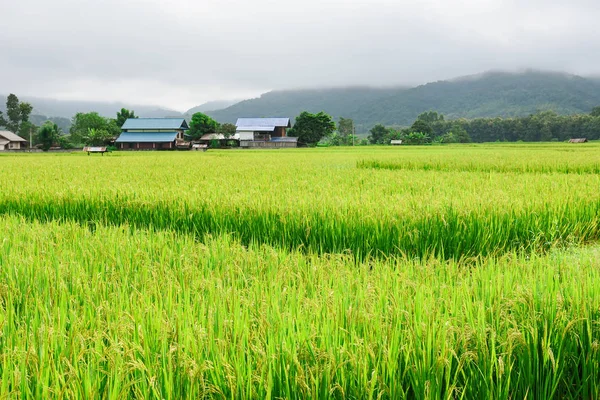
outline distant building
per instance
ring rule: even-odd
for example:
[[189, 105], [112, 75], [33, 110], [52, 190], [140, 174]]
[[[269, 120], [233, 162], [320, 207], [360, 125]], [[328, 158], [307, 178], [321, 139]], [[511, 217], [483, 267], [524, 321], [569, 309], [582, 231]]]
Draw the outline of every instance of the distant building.
[[297, 138], [287, 136], [287, 129], [291, 127], [291, 123], [289, 118], [239, 118], [236, 123], [236, 133], [234, 138], [240, 141], [240, 147], [253, 148], [274, 148], [297, 147]]
[[9, 131], [0, 131], [0, 151], [9, 150], [18, 150], [24, 148], [27, 141], [19, 136]]
[[587, 138], [574, 138], [569, 140], [569, 143], [586, 143], [588, 142]]
[[126, 120], [122, 128], [122, 132], [115, 142], [119, 149], [149, 150], [154, 149], [158, 150], [163, 149], [175, 149], [179, 147], [184, 147], [188, 148], [190, 144], [184, 140], [184, 132], [190, 128], [184, 118], [131, 118]]
[[393, 145], [402, 145], [402, 140], [391, 140], [390, 144]]

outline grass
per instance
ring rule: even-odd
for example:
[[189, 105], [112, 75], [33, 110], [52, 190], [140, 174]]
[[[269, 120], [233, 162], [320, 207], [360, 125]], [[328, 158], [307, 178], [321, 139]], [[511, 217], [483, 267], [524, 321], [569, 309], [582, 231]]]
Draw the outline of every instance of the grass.
[[[104, 157], [39, 155], [0, 156], [0, 169], [16, 183], [0, 190], [0, 398], [382, 398], [396, 399], [471, 398], [596, 398], [600, 393], [600, 251], [596, 244], [599, 234], [600, 178], [593, 170], [600, 161], [599, 146], [553, 145], [503, 145], [409, 148], [314, 149], [291, 151], [217, 151], [205, 153], [116, 153]], [[371, 161], [414, 168], [379, 168], [366, 165]]]

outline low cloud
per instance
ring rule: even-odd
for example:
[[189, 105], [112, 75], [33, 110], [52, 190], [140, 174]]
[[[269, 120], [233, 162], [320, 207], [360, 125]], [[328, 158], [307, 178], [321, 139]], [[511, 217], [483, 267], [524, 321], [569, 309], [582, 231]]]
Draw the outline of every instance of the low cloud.
[[600, 7], [597, 1], [519, 0], [410, 0], [406, 1], [376, 0], [368, 2], [327, 0], [283, 1], [258, 0], [252, 1], [123, 0], [85, 1], [61, 0], [24, 0], [0, 3], [0, 24], [3, 34], [0, 38], [0, 92], [69, 99], [120, 101], [143, 104], [153, 104], [183, 110], [209, 100], [255, 96], [270, 89], [367, 84], [372, 85], [416, 84], [494, 69], [513, 69], [531, 68], [563, 71], [587, 75], [600, 73], [600, 42], [595, 26]]

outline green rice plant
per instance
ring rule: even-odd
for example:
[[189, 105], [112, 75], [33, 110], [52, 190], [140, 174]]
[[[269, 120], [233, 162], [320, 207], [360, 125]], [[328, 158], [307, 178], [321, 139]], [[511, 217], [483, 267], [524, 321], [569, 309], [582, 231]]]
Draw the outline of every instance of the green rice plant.
[[600, 251], [594, 247], [526, 257], [512, 253], [467, 265], [434, 259], [415, 261], [398, 258], [357, 263], [345, 255], [325, 256], [278, 250], [266, 245], [243, 246], [228, 235], [208, 236], [200, 243], [190, 236], [170, 231], [158, 232], [97, 224], [95, 230], [70, 222], [31, 223], [21, 217], [0, 217], [0, 396], [28, 398], [362, 398], [496, 398], [596, 398], [600, 392], [599, 359]]
[[[0, 161], [20, 183], [0, 192], [0, 212], [20, 215], [39, 220], [72, 220], [93, 227], [97, 223], [176, 231], [201, 237], [205, 234], [231, 234], [245, 244], [264, 243], [284, 249], [299, 249], [320, 254], [349, 253], [360, 259], [398, 255], [423, 258], [434, 256], [457, 259], [488, 256], [516, 250], [529, 251], [545, 250], [554, 246], [585, 243], [598, 239], [599, 176], [592, 174], [559, 174], [551, 175], [472, 172], [358, 170], [353, 166], [366, 154], [377, 153], [383, 158], [403, 154], [403, 150], [362, 149], [341, 151], [322, 149], [270, 153], [250, 152], [217, 152], [200, 155], [191, 153], [154, 153], [105, 158], [66, 156], [3, 157]], [[510, 153], [501, 147], [451, 147], [440, 152], [449, 167], [459, 157], [481, 159], [493, 148], [513, 162], [537, 151], [537, 147], [510, 148]], [[570, 163], [579, 156], [564, 151], [565, 145], [542, 147], [544, 152], [562, 154], [562, 159], [555, 159], [556, 166]], [[186, 172], [196, 162], [198, 174]], [[543, 168], [554, 168], [550, 162], [542, 161]], [[414, 158], [422, 158], [425, 150], [421, 149]], [[44, 170], [35, 168], [44, 162]]]

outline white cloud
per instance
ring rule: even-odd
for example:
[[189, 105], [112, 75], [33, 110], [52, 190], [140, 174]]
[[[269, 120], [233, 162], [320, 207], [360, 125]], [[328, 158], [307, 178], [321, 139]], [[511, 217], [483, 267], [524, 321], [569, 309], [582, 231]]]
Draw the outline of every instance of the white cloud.
[[22, 0], [0, 3], [0, 55], [0, 88], [2, 92], [74, 99], [121, 101], [168, 106], [182, 110], [208, 100], [245, 97], [270, 89], [358, 84], [387, 85], [424, 82], [494, 69], [541, 68], [586, 74], [599, 73], [600, 38], [595, 28], [600, 9], [600, 2], [589, 0], [461, 0], [374, 0], [370, 1], [314, 0], [256, 0], [252, 1], [212, 0], [197, 1], [179, 0], [114, 0], [92, 1], [58, 0]]

